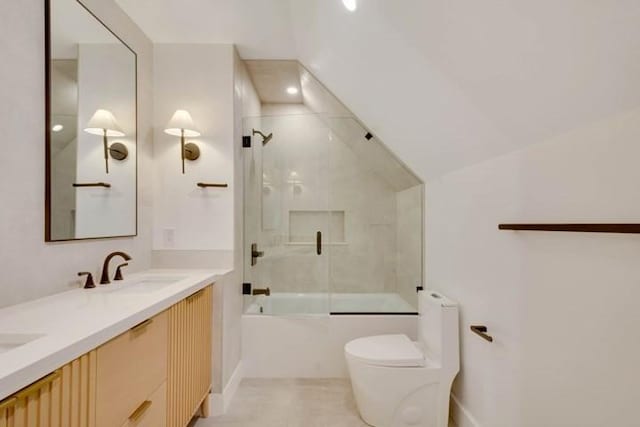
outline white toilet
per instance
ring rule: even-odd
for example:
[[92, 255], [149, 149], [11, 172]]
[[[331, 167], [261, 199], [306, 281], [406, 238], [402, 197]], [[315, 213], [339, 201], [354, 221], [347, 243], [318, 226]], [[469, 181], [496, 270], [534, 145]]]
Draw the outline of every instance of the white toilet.
[[376, 427], [444, 427], [448, 426], [450, 392], [452, 383], [459, 370], [459, 347], [458, 308], [456, 303], [435, 292], [422, 290], [419, 294], [419, 309], [418, 342], [413, 342], [405, 335], [384, 335], [359, 338], [345, 344], [345, 352], [355, 397], [360, 414], [365, 422]]

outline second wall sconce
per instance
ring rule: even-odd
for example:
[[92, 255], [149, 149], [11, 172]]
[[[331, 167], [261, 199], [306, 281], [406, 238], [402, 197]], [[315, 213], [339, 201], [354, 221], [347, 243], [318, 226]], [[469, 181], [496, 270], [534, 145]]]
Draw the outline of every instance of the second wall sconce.
[[197, 137], [201, 135], [195, 128], [192, 118], [188, 111], [184, 110], [177, 110], [172, 117], [164, 131], [167, 134], [180, 137], [181, 143], [182, 174], [185, 174], [185, 159], [192, 161], [198, 159], [200, 156], [200, 151], [198, 146], [194, 143], [185, 143], [185, 137]]
[[98, 135], [103, 137], [103, 147], [106, 173], [109, 174], [109, 165], [108, 161], [109, 153], [115, 160], [122, 160], [126, 159], [128, 155], [128, 151], [125, 145], [119, 142], [114, 143], [110, 147], [108, 144], [108, 137], [122, 137], [126, 135], [118, 125], [114, 116], [110, 111], [102, 109], [98, 109], [91, 118], [84, 130], [89, 134]]

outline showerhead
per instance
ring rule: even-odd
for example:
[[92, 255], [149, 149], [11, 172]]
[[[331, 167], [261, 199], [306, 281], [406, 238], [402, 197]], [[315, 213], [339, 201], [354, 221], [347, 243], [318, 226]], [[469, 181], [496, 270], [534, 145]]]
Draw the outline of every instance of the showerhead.
[[253, 129], [253, 135], [259, 134], [263, 139], [262, 143], [264, 147], [267, 143], [269, 143], [273, 136], [273, 133], [268, 134], [270, 135], [265, 135], [265, 134], [258, 130]]

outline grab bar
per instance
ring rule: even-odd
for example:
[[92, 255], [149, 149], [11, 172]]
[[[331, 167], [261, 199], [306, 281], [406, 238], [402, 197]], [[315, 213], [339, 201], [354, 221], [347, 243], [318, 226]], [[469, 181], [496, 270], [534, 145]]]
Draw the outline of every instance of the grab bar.
[[81, 187], [99, 187], [110, 188], [111, 184], [103, 182], [97, 182], [95, 183], [73, 183], [72, 186], [76, 188]]
[[493, 337], [487, 334], [488, 329], [486, 326], [480, 325], [474, 325], [470, 326], [471, 331], [482, 337], [484, 339], [490, 342], [493, 342]]

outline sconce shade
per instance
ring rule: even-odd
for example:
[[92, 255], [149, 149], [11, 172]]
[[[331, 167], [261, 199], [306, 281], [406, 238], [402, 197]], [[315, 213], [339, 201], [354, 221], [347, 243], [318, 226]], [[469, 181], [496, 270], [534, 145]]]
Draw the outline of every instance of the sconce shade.
[[188, 111], [184, 110], [177, 110], [172, 117], [167, 126], [164, 132], [170, 135], [179, 137], [183, 135], [182, 132], [184, 132], [184, 137], [197, 137], [201, 135], [199, 131], [195, 130], [195, 126], [192, 118]]
[[86, 133], [104, 136], [106, 130], [106, 136], [113, 137], [123, 137], [125, 134], [117, 123], [115, 118], [110, 111], [102, 109], [98, 109], [91, 118], [88, 123], [86, 128], [84, 129]]

